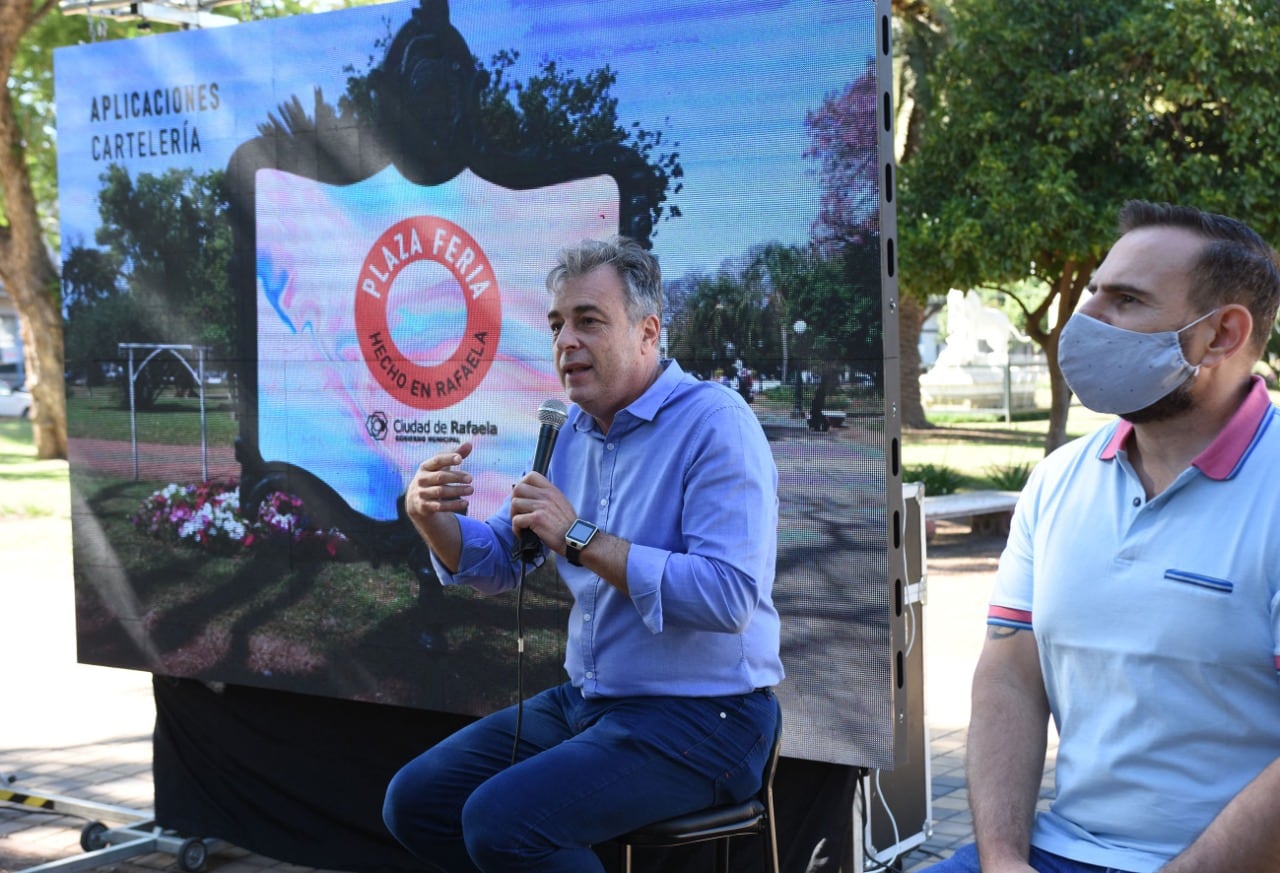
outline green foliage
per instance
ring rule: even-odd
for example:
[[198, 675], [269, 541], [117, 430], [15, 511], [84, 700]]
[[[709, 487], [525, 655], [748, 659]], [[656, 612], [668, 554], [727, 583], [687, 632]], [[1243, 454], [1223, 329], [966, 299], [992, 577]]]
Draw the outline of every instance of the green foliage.
[[[1274, 77], [1258, 73], [1280, 65], [1280, 5], [1266, 0], [1124, 0], [1008, 2], [1004, 0], [971, 0], [955, 7], [953, 47], [940, 58], [933, 81], [936, 104], [919, 153], [900, 170], [899, 224], [902, 266], [913, 287], [938, 294], [952, 287], [1008, 286], [1031, 275], [1051, 290], [1037, 305], [1026, 304], [1028, 333], [1053, 357], [1058, 327], [1076, 304], [1083, 287], [1113, 239], [1115, 213], [1125, 199], [1172, 200], [1234, 215], [1274, 240], [1280, 232], [1280, 219], [1269, 193], [1280, 187], [1280, 156], [1272, 146], [1280, 137], [1280, 105], [1272, 97]], [[1065, 421], [1065, 392], [1054, 392], [1054, 422]]]
[[[68, 396], [68, 437], [98, 439], [129, 443], [136, 424], [138, 441], [175, 446], [199, 446], [201, 441], [199, 397], [174, 397], [172, 392], [165, 393], [147, 409], [139, 409], [132, 423], [128, 409], [127, 388], [113, 387], [95, 391], [90, 396], [75, 388]], [[232, 445], [239, 433], [239, 423], [234, 414], [234, 405], [228, 395], [206, 389], [206, 438], [209, 445]]]
[[914, 465], [903, 465], [902, 482], [918, 482], [924, 485], [926, 495], [939, 495], [952, 494], [968, 482], [968, 477], [950, 466], [928, 463]]
[[32, 443], [32, 427], [29, 418], [0, 418], [0, 466], [12, 465], [34, 459], [35, 455]]
[[[742, 259], [728, 261], [714, 276], [695, 276], [667, 287], [671, 305], [670, 353], [687, 368], [710, 377], [736, 360], [768, 377], [780, 377], [788, 361], [802, 360], [808, 369], [863, 367], [881, 357], [882, 332], [880, 306], [878, 237], [872, 235], [860, 243], [851, 244], [826, 257], [815, 250], [772, 243], [749, 250]], [[795, 336], [791, 325], [802, 318], [810, 327], [801, 338]]]
[[1032, 461], [1024, 463], [1012, 463], [987, 467], [986, 476], [993, 488], [1000, 490], [1020, 491], [1025, 485], [1035, 465]]
[[882, 356], [883, 343], [880, 290], [880, 247], [878, 234], [869, 234], [861, 242], [847, 244], [835, 258], [816, 259], [811, 272], [789, 289], [788, 302], [791, 317], [804, 319], [810, 327], [801, 339], [800, 348], [810, 359], [837, 364], [865, 365], [869, 361], [878, 361]]
[[1280, 323], [1273, 328], [1268, 338], [1265, 357], [1267, 361], [1271, 362], [1273, 369], [1278, 361], [1280, 363]]
[[[475, 58], [477, 70], [488, 82], [479, 95], [479, 126], [485, 137], [514, 154], [535, 148], [553, 151], [600, 145], [617, 145], [632, 148], [658, 174], [662, 184], [650, 213], [655, 230], [660, 220], [681, 216], [680, 208], [669, 200], [682, 191], [684, 171], [679, 159], [679, 142], [664, 142], [664, 131], [646, 129], [636, 120], [626, 127], [619, 117], [617, 98], [611, 93], [618, 74], [608, 65], [580, 74], [553, 59], [543, 59], [527, 80], [522, 81], [513, 74], [521, 56], [517, 50], [500, 50], [486, 63]], [[372, 118], [374, 100], [369, 77], [394, 37], [388, 21], [387, 33], [374, 44], [375, 51], [366, 58], [364, 71], [347, 64], [347, 89], [334, 111], [338, 117]]]
[[972, 0], [955, 10], [956, 46], [941, 59], [937, 82], [945, 107], [932, 119], [922, 152], [901, 174], [903, 261], [938, 290], [1016, 280], [1033, 271], [1050, 283], [1074, 262], [1097, 258], [1111, 241], [1114, 212], [1125, 198], [1170, 199], [1233, 214], [1274, 239], [1280, 223], [1267, 195], [1280, 181], [1280, 159], [1269, 146], [1280, 134], [1280, 107], [1269, 96], [1275, 83], [1257, 72], [1280, 64], [1280, 5], [1252, 0], [1095, 0], [1043, 0], [1016, 4], [1016, 15], [1005, 0]]
[[118, 293], [104, 298], [93, 304], [77, 304], [68, 308], [68, 317], [64, 330], [67, 367], [74, 379], [82, 380], [91, 388], [107, 384], [107, 363], [119, 360], [118, 343], [141, 341], [133, 326], [146, 323], [149, 314], [138, 299], [127, 293]]
[[810, 419], [817, 421], [830, 403], [842, 368], [879, 371], [878, 362], [884, 351], [881, 313], [879, 207], [879, 165], [876, 159], [878, 91], [873, 60], [868, 57], [860, 73], [846, 87], [826, 95], [817, 107], [806, 112], [804, 123], [808, 142], [803, 157], [814, 161], [820, 197], [819, 212], [812, 225], [808, 258], [798, 252], [773, 251], [761, 265], [777, 293], [782, 337], [798, 321], [803, 320], [808, 328], [795, 338], [796, 367], [818, 372], [820, 378], [811, 397]]
[[714, 276], [696, 275], [673, 285], [667, 294], [678, 299], [675, 309], [680, 315], [672, 320], [670, 353], [687, 369], [709, 378], [721, 371], [731, 371], [735, 360], [741, 359], [748, 369], [769, 372], [779, 355], [779, 334], [776, 308], [767, 305], [765, 295], [755, 275], [726, 265]]
[[[84, 15], [65, 15], [54, 12], [38, 18], [22, 38], [8, 73], [8, 83], [13, 110], [20, 129], [26, 167], [37, 206], [39, 220], [50, 249], [56, 251], [60, 248], [57, 197], [57, 171], [53, 58], [55, 48], [87, 42], [91, 39], [125, 38], [139, 35], [138, 22], [116, 22]], [[155, 25], [156, 31], [177, 29], [166, 25]], [[12, 219], [4, 210], [5, 219]]]
[[28, 419], [0, 418], [0, 522], [10, 519], [27, 518], [69, 517], [68, 467], [65, 461], [37, 460], [33, 442], [32, 424]]
[[[954, 24], [956, 45], [939, 61], [936, 87], [946, 107], [930, 120], [921, 151], [900, 173], [900, 222], [903, 265], [910, 265], [914, 284], [932, 292], [1019, 280], [1033, 269], [1060, 271], [1065, 258], [1097, 257], [1108, 240], [1115, 190], [1133, 170], [1116, 164], [1109, 150], [1088, 147], [1108, 138], [1114, 125], [1096, 91], [1078, 80], [1093, 58], [1085, 49], [1083, 35], [1107, 26], [1125, 4], [1108, 0], [1087, 4], [1061, 0], [1021, 4], [1017, 15], [1010, 15], [1007, 3], [977, 0], [958, 9]], [[1070, 123], [1074, 132], [1063, 137], [1044, 127]]]
[[[232, 241], [221, 171], [197, 175], [190, 170], [168, 169], [161, 175], [139, 174], [136, 180], [116, 164], [100, 176], [99, 209], [102, 222], [96, 234], [97, 249], [80, 244], [71, 246], [64, 267], [67, 361], [94, 385], [101, 377], [95, 362], [119, 359], [118, 342], [203, 345], [209, 347], [211, 360], [230, 360], [235, 354], [237, 317], [228, 271]], [[176, 359], [168, 359], [144, 371], [138, 383], [140, 406], [149, 406], [165, 383], [190, 379]]]
[[38, 207], [39, 217], [53, 247], [57, 245], [57, 222], [56, 137], [53, 84], [53, 48], [86, 39], [88, 32], [86, 17], [51, 14], [43, 17], [34, 25], [21, 42], [10, 71], [9, 86], [14, 112], [22, 132], [27, 168]]
[[660, 176], [663, 182], [658, 202], [651, 208], [654, 227], [664, 217], [675, 218], [681, 215], [678, 205], [665, 203], [682, 190], [683, 169], [678, 157], [679, 142], [665, 143], [663, 130], [650, 131], [633, 121], [628, 129], [619, 119], [617, 98], [610, 94], [618, 75], [609, 65], [579, 75], [553, 59], [543, 59], [527, 81], [514, 80], [509, 73], [519, 60], [519, 51], [503, 50], [494, 55], [487, 68], [481, 62], [478, 67], [488, 73], [488, 84], [480, 96], [481, 126], [487, 135], [507, 150], [518, 152], [534, 147], [555, 150], [587, 145], [610, 144], [631, 146]]

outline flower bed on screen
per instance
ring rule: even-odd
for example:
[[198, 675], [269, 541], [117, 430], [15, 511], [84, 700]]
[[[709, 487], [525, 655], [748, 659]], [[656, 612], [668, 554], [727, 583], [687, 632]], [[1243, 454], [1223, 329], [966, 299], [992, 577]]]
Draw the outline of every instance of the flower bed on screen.
[[319, 529], [311, 523], [299, 498], [280, 491], [270, 493], [260, 505], [256, 521], [250, 522], [241, 514], [238, 481], [204, 482], [186, 485], [172, 483], [152, 493], [130, 520], [139, 531], [156, 539], [188, 545], [214, 554], [231, 555], [270, 544], [278, 548], [282, 542], [292, 545], [295, 555], [316, 558], [340, 558], [347, 549], [349, 540], [337, 529]]

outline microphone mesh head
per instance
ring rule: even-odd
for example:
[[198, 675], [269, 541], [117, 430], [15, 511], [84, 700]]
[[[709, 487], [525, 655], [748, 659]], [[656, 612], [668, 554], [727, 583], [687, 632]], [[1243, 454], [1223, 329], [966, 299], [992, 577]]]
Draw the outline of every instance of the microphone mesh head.
[[539, 423], [558, 429], [563, 425], [567, 418], [567, 408], [564, 403], [557, 399], [551, 398], [544, 401], [538, 409], [537, 416]]

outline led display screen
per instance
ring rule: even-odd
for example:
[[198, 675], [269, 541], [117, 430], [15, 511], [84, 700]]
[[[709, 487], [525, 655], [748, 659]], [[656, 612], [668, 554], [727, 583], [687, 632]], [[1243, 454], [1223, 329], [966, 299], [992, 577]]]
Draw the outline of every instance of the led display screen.
[[402, 508], [405, 486], [422, 459], [467, 440], [475, 443], [473, 515], [490, 514], [532, 461], [541, 402], [564, 396], [551, 364], [545, 276], [561, 246], [623, 232], [653, 248], [665, 275], [664, 353], [701, 378], [720, 380], [747, 397], [771, 443], [781, 479], [776, 601], [782, 616], [786, 755], [845, 764], [893, 766], [899, 687], [893, 544], [900, 488], [887, 457], [896, 438], [892, 370], [888, 234], [885, 5], [874, 2], [446, 2], [423, 0], [71, 47], [55, 54], [77, 625], [80, 660], [170, 675], [479, 716], [516, 700], [519, 668], [526, 694], [561, 680], [568, 600], [550, 563], [530, 575], [522, 609], [526, 650], [517, 665], [515, 595], [490, 598], [440, 586]]

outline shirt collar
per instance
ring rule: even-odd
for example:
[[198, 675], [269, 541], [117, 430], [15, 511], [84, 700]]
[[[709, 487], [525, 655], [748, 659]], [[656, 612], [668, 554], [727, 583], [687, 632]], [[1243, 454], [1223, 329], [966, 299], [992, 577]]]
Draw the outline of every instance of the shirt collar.
[[[684, 377], [684, 372], [674, 359], [668, 359], [660, 363], [661, 370], [657, 378], [642, 395], [615, 415], [611, 433], [618, 429], [626, 420], [652, 421], [676, 387]], [[571, 426], [578, 432], [589, 432], [596, 429], [595, 420], [575, 404], [571, 409]]]
[[[1249, 393], [1223, 429], [1191, 463], [1211, 479], [1222, 480], [1230, 478], [1249, 449], [1261, 424], [1272, 406], [1269, 394], [1261, 377], [1253, 375]], [[1101, 460], [1113, 460], [1133, 432], [1132, 423], [1121, 419], [1100, 455]]]

